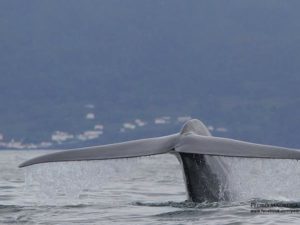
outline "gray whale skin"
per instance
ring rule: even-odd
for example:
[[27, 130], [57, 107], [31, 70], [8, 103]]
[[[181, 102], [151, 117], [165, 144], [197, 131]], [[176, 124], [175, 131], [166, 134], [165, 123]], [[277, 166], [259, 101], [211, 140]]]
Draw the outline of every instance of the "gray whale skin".
[[226, 165], [221, 161], [226, 157], [262, 158], [279, 159], [300, 159], [300, 150], [252, 143], [225, 138], [213, 137], [205, 125], [197, 119], [193, 119], [186, 122], [179, 133], [167, 136], [136, 140], [120, 143], [69, 150], [66, 150], [33, 158], [23, 163], [18, 167], [24, 167], [36, 164], [45, 163], [71, 161], [94, 160], [104, 160], [147, 156], [168, 153], [176, 156], [182, 166], [187, 193], [189, 201], [197, 202], [226, 200], [226, 195], [220, 199], [219, 192], [221, 183], [226, 181]]

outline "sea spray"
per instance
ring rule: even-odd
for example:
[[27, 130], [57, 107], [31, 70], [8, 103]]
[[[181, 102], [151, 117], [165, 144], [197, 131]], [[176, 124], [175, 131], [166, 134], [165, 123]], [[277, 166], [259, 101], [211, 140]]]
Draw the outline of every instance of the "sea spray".
[[110, 184], [114, 183], [115, 187], [119, 183], [121, 184], [135, 175], [135, 169], [139, 167], [139, 164], [143, 162], [139, 159], [117, 159], [113, 160], [93, 161], [64, 162], [39, 164], [25, 168], [25, 173], [26, 191], [35, 192], [39, 200], [43, 201], [44, 200], [48, 202], [52, 200], [55, 201], [59, 201], [59, 199], [71, 199], [73, 200], [80, 199], [80, 195], [84, 194], [87, 191], [101, 191], [105, 192], [105, 190]]
[[256, 198], [273, 200], [290, 201], [288, 200], [299, 201], [300, 199], [300, 162], [297, 160], [265, 159], [249, 158], [223, 157], [223, 161], [226, 165], [227, 169], [227, 183], [225, 185], [230, 194], [230, 201], [246, 201], [250, 199]]
[[[26, 191], [35, 193], [38, 197], [38, 201], [46, 201], [48, 205], [53, 200], [57, 205], [57, 201], [61, 198], [70, 205], [75, 201], [81, 202], [82, 197], [89, 193], [89, 195], [93, 195], [91, 199], [97, 201], [111, 194], [115, 196], [124, 195], [123, 193], [143, 193], [143, 190], [147, 190], [150, 181], [156, 182], [156, 186], [152, 189], [162, 192], [170, 193], [164, 187], [165, 182], [176, 183], [183, 188], [183, 180], [179, 165], [174, 157], [165, 155], [167, 156], [157, 156], [129, 159], [122, 159], [95, 161], [89, 161], [67, 162], [39, 164], [25, 168]], [[252, 199], [260, 199], [286, 201], [300, 201], [300, 162], [296, 160], [262, 159], [250, 158], [225, 157], [215, 156], [222, 160], [223, 165], [226, 170], [226, 182], [221, 183], [220, 192], [220, 197], [225, 192], [229, 194], [229, 200], [234, 202], [245, 201]], [[176, 195], [170, 195], [168, 200], [173, 201]], [[142, 200], [144, 196], [139, 194], [137, 201]], [[162, 163], [161, 158], [165, 158], [167, 163]], [[110, 192], [113, 185], [114, 193]], [[170, 174], [171, 170], [175, 174]], [[130, 185], [126, 184], [130, 181]]]
[[[124, 159], [87, 161], [47, 163], [34, 165], [24, 168], [25, 176], [25, 192], [35, 195], [38, 204], [55, 205], [63, 205], [90, 204], [102, 202], [111, 202], [111, 204], [120, 204], [117, 199], [125, 199], [128, 194], [137, 196], [136, 200], [148, 199], [150, 194], [146, 191], [151, 187], [153, 202], [162, 193], [166, 193], [165, 200], [172, 200], [181, 199], [184, 194], [184, 185], [180, 166], [175, 157], [171, 155], [158, 155], [148, 157]], [[182, 191], [172, 193], [173, 189]], [[154, 184], [149, 187], [149, 182]], [[175, 185], [169, 186], [170, 183]], [[156, 191], [157, 195], [153, 195]]]

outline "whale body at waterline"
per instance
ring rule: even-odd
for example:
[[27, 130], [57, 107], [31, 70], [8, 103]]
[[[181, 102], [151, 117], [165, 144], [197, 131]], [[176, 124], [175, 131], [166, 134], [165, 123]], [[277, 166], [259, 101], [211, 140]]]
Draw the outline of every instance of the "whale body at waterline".
[[[172, 154], [176, 156], [182, 166], [186, 188], [188, 196], [188, 200], [195, 202], [212, 201], [216, 201], [220, 200], [219, 192], [222, 184], [226, 183], [227, 176], [226, 171], [226, 164], [221, 160], [225, 157], [259, 158], [280, 159], [291, 159], [300, 160], [300, 150], [274, 146], [257, 144], [226, 138], [213, 137], [205, 125], [197, 119], [193, 119], [186, 122], [179, 133], [167, 136], [136, 140], [120, 143], [69, 150], [43, 155], [24, 162], [18, 167], [24, 167], [36, 164], [56, 162], [94, 160], [103, 160], [138, 157], [162, 154]], [[226, 192], [222, 199], [227, 200]]]

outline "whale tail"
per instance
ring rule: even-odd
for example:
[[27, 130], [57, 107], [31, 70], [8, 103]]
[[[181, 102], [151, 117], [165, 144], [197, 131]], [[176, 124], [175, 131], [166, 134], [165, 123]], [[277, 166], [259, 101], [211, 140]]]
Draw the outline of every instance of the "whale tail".
[[24, 167], [36, 164], [52, 162], [77, 161], [99, 160], [103, 160], [123, 158], [127, 158], [147, 156], [168, 153], [174, 150], [175, 142], [176, 144], [179, 134], [174, 134], [176, 135], [172, 135], [161, 137], [153, 138], [137, 140], [114, 144], [105, 145], [82, 148], [70, 150], [65, 150], [53, 153], [40, 156], [29, 160], [19, 165], [19, 167]]
[[186, 135], [190, 133], [196, 134], [199, 135], [207, 136], [211, 136], [211, 134], [206, 126], [200, 120], [196, 119], [192, 119], [188, 121], [187, 121], [183, 126], [180, 132], [180, 135]]
[[71, 150], [66, 150], [37, 157], [29, 160], [19, 165], [19, 168], [41, 163], [56, 162], [71, 161], [94, 160], [102, 160], [137, 157], [169, 153], [190, 153], [204, 155], [208, 155], [232, 157], [263, 158], [294, 159], [300, 160], [300, 152], [299, 150], [252, 143], [224, 138], [212, 137], [205, 125], [200, 121], [196, 119], [193, 119], [185, 123], [180, 133], [167, 136], [139, 140], [107, 145], [90, 147]]

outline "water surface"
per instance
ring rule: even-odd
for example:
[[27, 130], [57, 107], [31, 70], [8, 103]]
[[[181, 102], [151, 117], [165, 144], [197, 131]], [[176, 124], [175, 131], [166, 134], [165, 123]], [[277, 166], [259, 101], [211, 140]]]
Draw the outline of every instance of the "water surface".
[[[300, 202], [300, 165], [298, 161], [288, 160], [272, 160], [250, 159], [226, 158], [228, 173], [231, 178], [225, 186], [230, 193], [231, 201], [225, 202], [196, 204], [186, 201], [186, 195], [180, 166], [175, 157], [170, 155], [166, 155], [126, 160], [55, 163], [37, 165], [23, 169], [18, 169], [17, 165], [21, 162], [35, 156], [46, 153], [43, 151], [0, 151], [0, 224], [45, 224], [49, 225], [84, 224], [262, 224], [298, 224], [300, 220], [300, 213], [251, 213], [251, 202]], [[280, 210], [289, 209], [280, 207]]]

